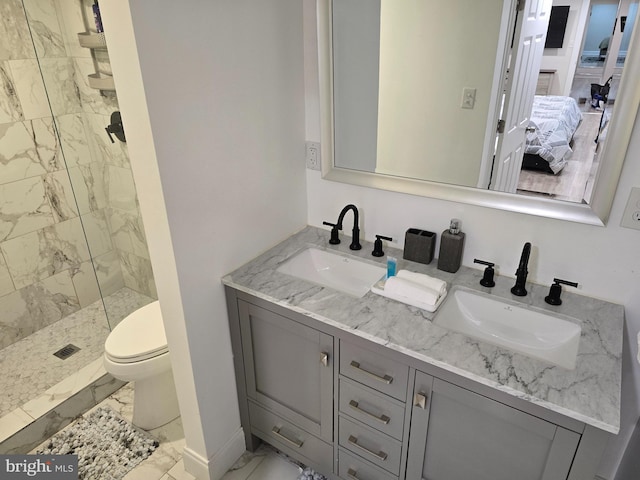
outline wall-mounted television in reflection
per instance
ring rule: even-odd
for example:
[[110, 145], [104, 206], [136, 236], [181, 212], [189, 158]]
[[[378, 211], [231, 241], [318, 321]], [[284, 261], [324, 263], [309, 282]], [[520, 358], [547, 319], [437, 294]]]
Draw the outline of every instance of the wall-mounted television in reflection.
[[570, 6], [553, 6], [550, 13], [548, 29], [545, 44], [545, 48], [562, 48], [569, 14]]

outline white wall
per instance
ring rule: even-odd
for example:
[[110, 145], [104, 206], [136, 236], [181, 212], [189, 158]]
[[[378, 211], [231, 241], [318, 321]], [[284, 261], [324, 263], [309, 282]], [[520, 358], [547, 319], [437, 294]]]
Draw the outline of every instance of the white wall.
[[[375, 234], [392, 236], [401, 247], [406, 229], [412, 227], [422, 228], [440, 233], [448, 226], [450, 217], [462, 218], [462, 229], [467, 233], [463, 264], [472, 267], [474, 257], [496, 262], [499, 274], [514, 277], [523, 243], [529, 240], [533, 246], [528, 278], [537, 283], [548, 285], [554, 276], [580, 283], [579, 293], [604, 299], [624, 305], [627, 325], [624, 359], [622, 425], [620, 435], [613, 439], [602, 461], [600, 475], [612, 480], [618, 464], [640, 413], [640, 367], [635, 360], [637, 345], [633, 342], [640, 327], [640, 297], [638, 290], [640, 275], [640, 256], [637, 251], [640, 240], [640, 231], [621, 228], [619, 224], [631, 187], [640, 185], [640, 122], [637, 121], [609, 221], [607, 227], [597, 227], [437, 200], [354, 186], [322, 180], [319, 172], [307, 170], [308, 223], [320, 227], [323, 220], [333, 221], [344, 205], [354, 202], [360, 209], [362, 234], [368, 240], [373, 240]], [[317, 108], [318, 91], [316, 82], [306, 81], [307, 107], [316, 109], [315, 113], [307, 111], [307, 140], [320, 141], [320, 133]], [[306, 52], [313, 52], [313, 34], [305, 32]], [[311, 4], [306, 0], [305, 16], [316, 15]], [[312, 56], [304, 61], [310, 72], [315, 68]], [[314, 21], [309, 17], [305, 21], [305, 28], [315, 28]]]
[[114, 0], [101, 5], [107, 38], [147, 236], [169, 343], [186, 438], [185, 465], [201, 478], [218, 478], [245, 449], [239, 419], [225, 301], [221, 277], [306, 225], [306, 204], [304, 174], [304, 104], [302, 6], [298, 0], [170, 2]]
[[541, 70], [555, 70], [551, 90], [551, 94], [569, 96], [577, 64], [580, 54], [582, 39], [585, 31], [588, 18], [590, 0], [554, 0], [553, 5], [569, 5], [570, 9], [562, 48], [545, 48], [541, 64]]

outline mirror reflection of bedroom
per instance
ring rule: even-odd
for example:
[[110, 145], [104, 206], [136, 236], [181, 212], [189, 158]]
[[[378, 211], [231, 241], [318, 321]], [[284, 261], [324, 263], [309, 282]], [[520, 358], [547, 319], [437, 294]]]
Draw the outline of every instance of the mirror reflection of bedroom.
[[616, 94], [638, 10], [638, 0], [554, 0], [536, 86], [534, 102], [526, 135], [525, 152], [517, 186], [517, 193], [545, 197], [579, 203], [589, 203], [594, 180], [599, 166], [599, 157], [607, 132], [608, 122], [615, 107]]

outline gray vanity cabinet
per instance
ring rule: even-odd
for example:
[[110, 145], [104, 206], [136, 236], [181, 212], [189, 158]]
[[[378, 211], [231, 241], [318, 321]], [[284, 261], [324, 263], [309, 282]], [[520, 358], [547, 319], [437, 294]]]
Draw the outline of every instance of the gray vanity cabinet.
[[333, 415], [333, 337], [269, 310], [238, 299], [237, 303], [244, 370], [244, 381], [252, 433], [267, 441], [294, 451], [303, 457], [315, 459], [314, 464], [326, 464], [332, 469]]
[[414, 480], [466, 480], [471, 478], [481, 480], [554, 480], [567, 478], [580, 438], [578, 434], [478, 394], [420, 372], [416, 372], [406, 478]]

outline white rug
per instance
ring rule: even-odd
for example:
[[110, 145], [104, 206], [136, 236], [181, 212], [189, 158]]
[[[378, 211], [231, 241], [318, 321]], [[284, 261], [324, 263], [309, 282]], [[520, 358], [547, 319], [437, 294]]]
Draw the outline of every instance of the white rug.
[[138, 429], [117, 415], [112, 409], [101, 407], [92, 412], [87, 418], [81, 418], [73, 423], [51, 438], [44, 446], [37, 450], [36, 454], [76, 454], [78, 458], [78, 466], [79, 480], [120, 480], [133, 468], [153, 453], [159, 444], [148, 433]]

